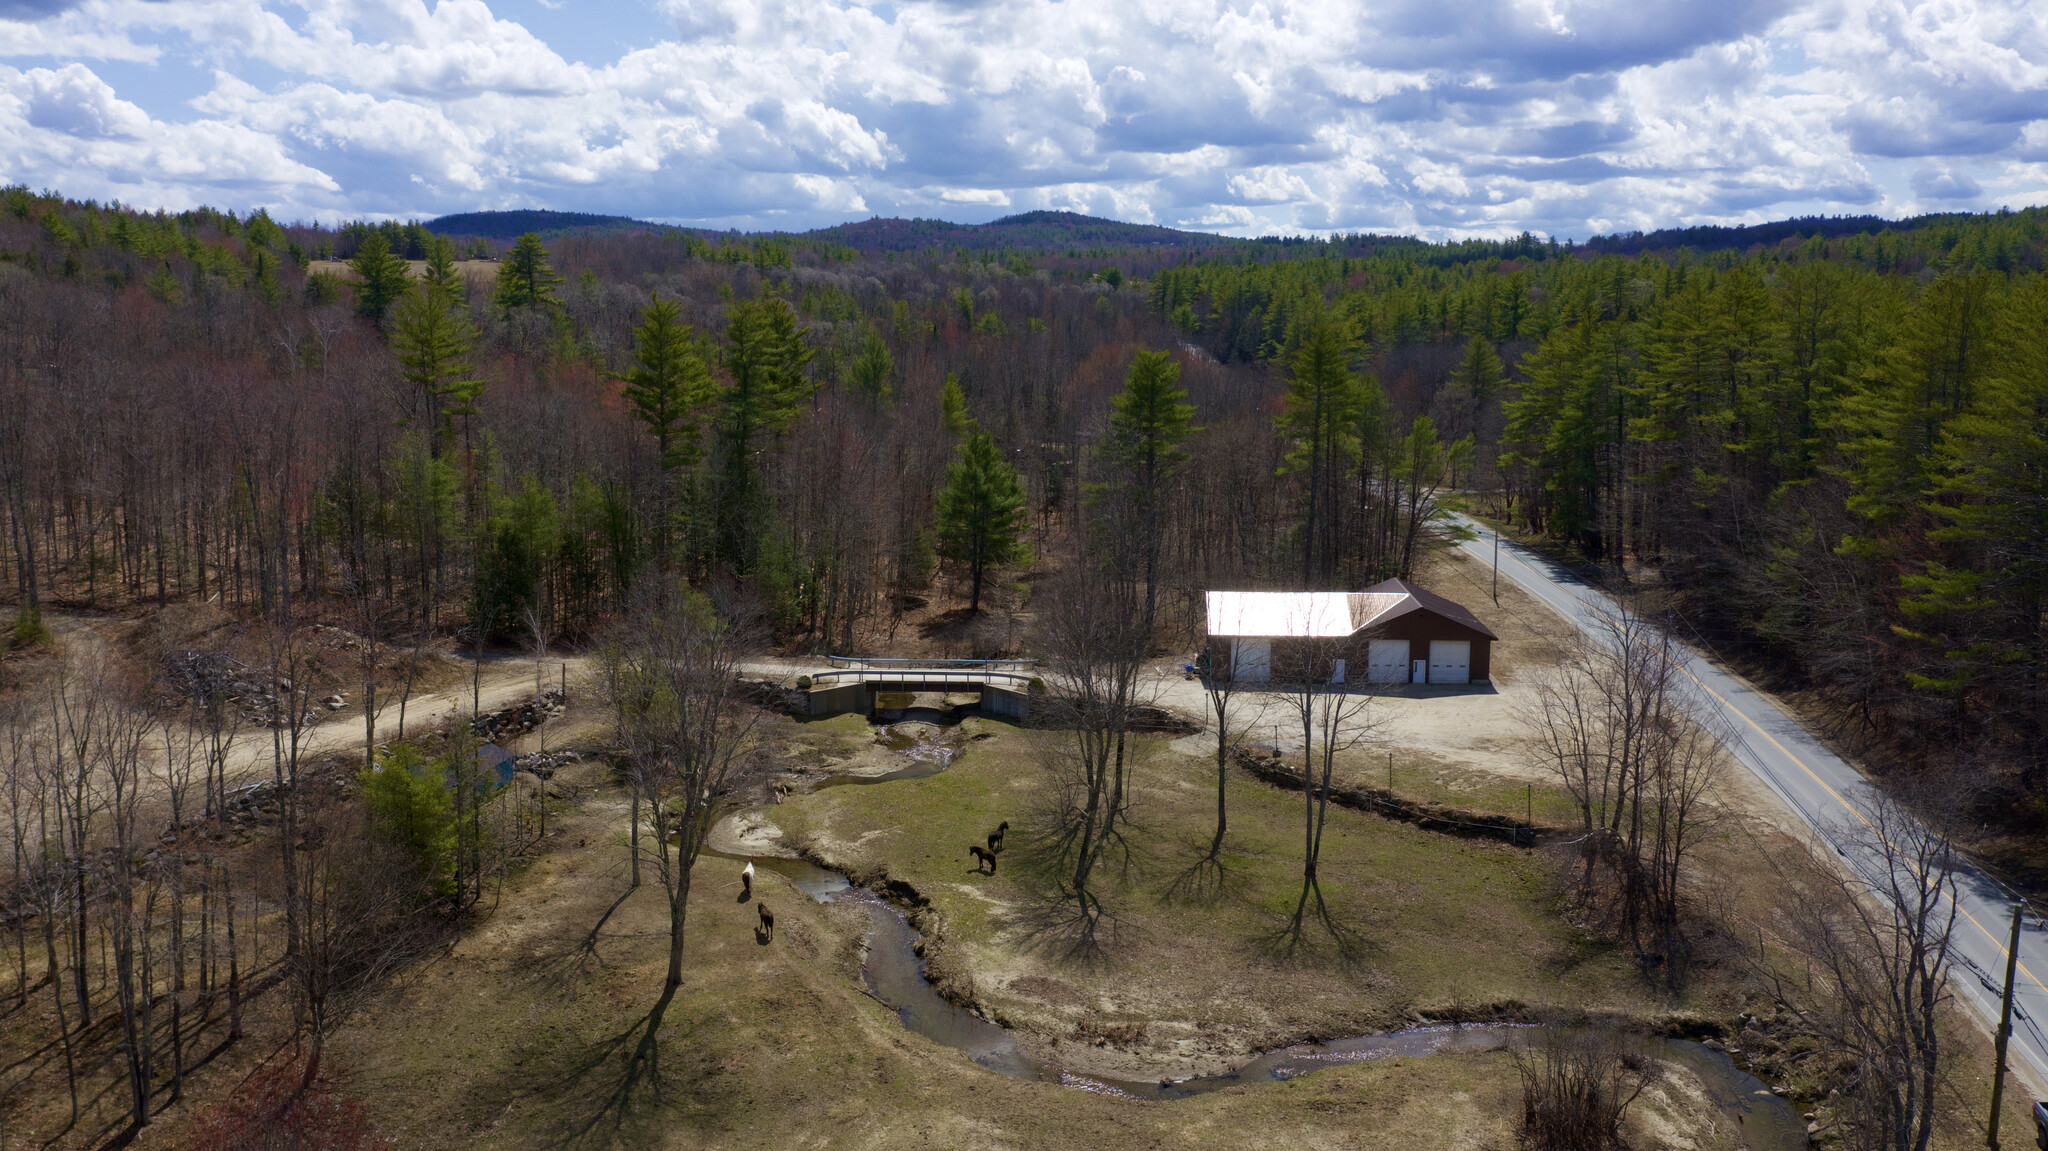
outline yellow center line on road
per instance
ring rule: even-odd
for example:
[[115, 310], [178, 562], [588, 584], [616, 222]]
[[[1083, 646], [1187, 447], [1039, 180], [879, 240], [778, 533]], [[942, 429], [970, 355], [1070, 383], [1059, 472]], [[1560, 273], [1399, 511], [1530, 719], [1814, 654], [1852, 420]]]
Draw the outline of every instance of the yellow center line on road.
[[[1729, 702], [1681, 664], [1673, 664], [1684, 674], [1726, 710], [1738, 716], [1789, 760], [1797, 766], [1831, 797], [1868, 829], [1876, 831], [1867, 818], [1806, 764], [1752, 718]], [[1957, 911], [1984, 935], [1996, 949], [2001, 958], [2008, 957], [2008, 950], [2000, 938], [1988, 930], [1970, 914], [1959, 899], [1951, 897]], [[2048, 994], [2048, 986], [2032, 973], [2023, 962], [2016, 962], [2017, 969], [2044, 994]], [[1572, 595], [1574, 601], [1605, 617], [1609, 614], [1597, 605]], [[1517, 558], [1513, 562], [1527, 570], [1531, 570]]]

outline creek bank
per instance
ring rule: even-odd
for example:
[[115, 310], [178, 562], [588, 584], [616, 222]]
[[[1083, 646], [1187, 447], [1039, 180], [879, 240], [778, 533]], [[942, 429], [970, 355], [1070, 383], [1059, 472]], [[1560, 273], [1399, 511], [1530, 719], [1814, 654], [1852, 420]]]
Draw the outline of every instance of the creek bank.
[[[932, 972], [944, 949], [944, 920], [914, 885], [879, 870], [852, 876], [800, 855], [744, 856], [713, 852], [736, 862], [750, 859], [759, 870], [776, 872], [814, 901], [858, 903], [869, 915], [870, 929], [862, 962], [862, 980], [876, 999], [894, 1011], [903, 1027], [965, 1054], [976, 1064], [1005, 1075], [1051, 1083], [1133, 1102], [1164, 1103], [1224, 1090], [1293, 1079], [1327, 1068], [1388, 1059], [1495, 1050], [1511, 1046], [1529, 1027], [1520, 1004], [1497, 1004], [1486, 1010], [1454, 1010], [1400, 1030], [1357, 1036], [1312, 1039], [1260, 1052], [1218, 1074], [1144, 1079], [1078, 1072], [1028, 1050], [1013, 1031], [988, 1017], [975, 1001], [972, 980]], [[1726, 1034], [1717, 1022], [1674, 1017], [1641, 1040], [1646, 1054], [1680, 1069], [1713, 1108], [1738, 1122], [1750, 1147], [1765, 1151], [1790, 1151], [1807, 1145], [1807, 1125], [1786, 1101], [1720, 1051], [1685, 1036]]]
[[[1010, 1030], [987, 1018], [972, 1003], [972, 984], [945, 992], [930, 979], [933, 938], [944, 930], [929, 902], [913, 885], [879, 872], [860, 881], [806, 859], [770, 855], [753, 859], [758, 869], [776, 871], [814, 901], [858, 903], [869, 913], [871, 929], [862, 963], [862, 980], [878, 1000], [895, 1011], [903, 1027], [965, 1054], [976, 1064], [1005, 1075], [1053, 1083], [1133, 1102], [1169, 1102], [1227, 1089], [1288, 1080], [1332, 1067], [1389, 1059], [1504, 1049], [1531, 1025], [1520, 1021], [1432, 1022], [1391, 1032], [1304, 1042], [1265, 1051], [1221, 1074], [1144, 1080], [1075, 1072], [1026, 1050]], [[1806, 1123], [1762, 1082], [1737, 1067], [1726, 1054], [1685, 1038], [1650, 1036], [1642, 1040], [1646, 1054], [1684, 1070], [1718, 1111], [1739, 1121], [1749, 1146], [1765, 1151], [1789, 1151], [1806, 1146]], [[1686, 1021], [1674, 1021], [1665, 1031], [1691, 1031]]]
[[[1231, 1088], [1283, 1081], [1331, 1066], [1450, 1052], [1498, 1049], [1511, 1044], [1526, 1026], [1526, 1009], [1516, 1002], [1473, 1004], [1432, 1015], [1412, 1012], [1398, 1029], [1375, 1030], [1378, 1020], [1358, 1020], [1370, 1032], [1295, 1030], [1293, 1039], [1271, 1035], [1248, 1050], [1214, 1031], [1205, 1036], [1209, 1049], [1193, 1059], [1097, 1059], [1142, 1040], [1143, 1026], [1050, 1035], [1040, 1027], [1013, 1030], [1002, 1013], [981, 1002], [970, 970], [952, 970], [968, 952], [948, 938], [948, 923], [927, 892], [867, 860], [836, 871], [838, 852], [801, 840], [766, 822], [766, 811], [759, 809], [729, 816], [707, 846], [739, 863], [751, 858], [758, 869], [777, 872], [818, 902], [859, 903], [870, 918], [861, 960], [861, 980], [876, 999], [897, 1013], [901, 1026], [960, 1051], [977, 1064], [1017, 1078], [1056, 1083], [1110, 1097], [1158, 1103]], [[1674, 1067], [1672, 1104], [1698, 1121], [1705, 1108], [1742, 1126], [1749, 1147], [1777, 1149], [1805, 1146], [1805, 1125], [1767, 1086], [1691, 1038], [1728, 1033], [1718, 1023], [1678, 1018], [1637, 1028], [1645, 1052]], [[715, 850], [740, 846], [739, 836], [726, 829], [743, 821], [772, 853], [756, 855]], [[942, 772], [949, 763], [912, 763], [903, 767], [916, 777]], [[1159, 1067], [1160, 1076], [1147, 1076], [1148, 1065]], [[889, 738], [887, 728], [875, 732], [876, 739]], [[900, 735], [892, 743], [916, 745]], [[1063, 1040], [1081, 1041], [1069, 1050]]]

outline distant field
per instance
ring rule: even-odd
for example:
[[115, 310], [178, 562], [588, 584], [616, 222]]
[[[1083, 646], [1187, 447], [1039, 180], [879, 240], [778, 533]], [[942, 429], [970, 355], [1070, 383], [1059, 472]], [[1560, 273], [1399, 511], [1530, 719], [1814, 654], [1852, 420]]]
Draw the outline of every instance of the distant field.
[[[495, 260], [462, 260], [456, 262], [455, 268], [468, 279], [487, 279], [495, 277], [498, 264]], [[312, 260], [308, 266], [308, 273], [324, 272], [346, 280], [360, 279], [349, 262], [338, 260]], [[427, 263], [423, 260], [409, 260], [408, 264], [410, 272], [416, 278], [424, 274]]]

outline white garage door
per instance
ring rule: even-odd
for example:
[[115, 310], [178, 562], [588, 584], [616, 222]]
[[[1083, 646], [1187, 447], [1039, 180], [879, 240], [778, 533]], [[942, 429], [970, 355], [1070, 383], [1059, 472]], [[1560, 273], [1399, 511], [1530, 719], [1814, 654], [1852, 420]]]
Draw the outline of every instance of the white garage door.
[[1268, 639], [1240, 639], [1235, 642], [1233, 657], [1233, 677], [1241, 681], [1262, 682], [1270, 679], [1270, 667], [1271, 645]]
[[1375, 683], [1406, 683], [1409, 678], [1409, 640], [1371, 640], [1368, 651], [1368, 678]]
[[1464, 684], [1470, 682], [1470, 641], [1430, 641], [1428, 676], [1431, 684]]

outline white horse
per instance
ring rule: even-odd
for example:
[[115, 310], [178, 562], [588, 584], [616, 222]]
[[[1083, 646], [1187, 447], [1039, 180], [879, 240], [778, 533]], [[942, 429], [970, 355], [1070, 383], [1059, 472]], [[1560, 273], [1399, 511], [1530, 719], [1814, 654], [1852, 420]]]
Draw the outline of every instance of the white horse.
[[751, 890], [755, 874], [755, 865], [750, 859], [741, 873], [743, 888], [742, 903], [751, 897]]

